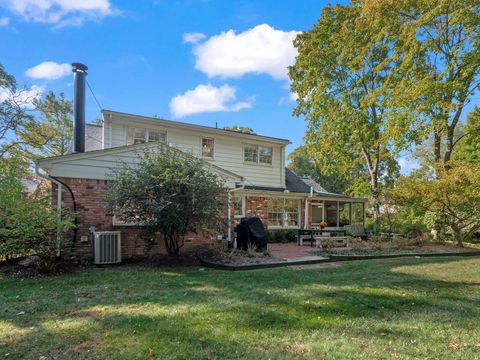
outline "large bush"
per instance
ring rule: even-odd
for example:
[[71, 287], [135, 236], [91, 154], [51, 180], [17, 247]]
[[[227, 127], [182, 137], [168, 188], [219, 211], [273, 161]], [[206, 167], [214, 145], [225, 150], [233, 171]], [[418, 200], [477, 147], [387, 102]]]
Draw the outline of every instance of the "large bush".
[[[145, 239], [153, 239], [155, 233], [159, 232], [163, 234], [167, 251], [171, 255], [177, 255], [183, 243], [183, 237], [189, 232], [205, 231], [205, 236], [210, 236], [221, 231], [226, 231], [226, 207], [227, 193], [222, 179], [205, 168], [204, 163], [193, 157], [170, 148], [160, 148], [154, 151], [147, 151], [140, 155], [140, 160], [135, 168], [127, 165], [114, 173], [116, 180], [112, 182], [106, 196], [109, 210], [127, 222], [140, 224], [145, 233]], [[147, 250], [151, 243], [147, 240]]]
[[[4, 212], [0, 221], [0, 258], [13, 258], [22, 257], [35, 254], [40, 256], [41, 260], [45, 265], [54, 261], [57, 256], [70, 244], [65, 235], [66, 231], [71, 227], [71, 220], [69, 216], [64, 213], [60, 220], [57, 211], [50, 208], [49, 204], [48, 197], [43, 194], [20, 198], [15, 204]], [[60, 236], [58, 237], [58, 231], [60, 231]]]
[[21, 181], [23, 172], [14, 159], [0, 161], [0, 259], [9, 259], [22, 257], [30, 255], [39, 255], [42, 263], [46, 265], [54, 260], [62, 249], [69, 245], [64, 234], [72, 226], [71, 218], [67, 213], [60, 216], [56, 210], [51, 208], [50, 201], [50, 195], [48, 191], [38, 191], [34, 194], [30, 195], [25, 194]]
[[[480, 164], [466, 164], [450, 162], [447, 169], [436, 165], [434, 174], [418, 172], [406, 177], [402, 177], [391, 194], [392, 198], [398, 209], [398, 214], [412, 214], [412, 225], [418, 225], [419, 219], [424, 227], [437, 230], [441, 236], [450, 236], [461, 246], [465, 240], [471, 239], [473, 234], [480, 229]], [[409, 221], [408, 217], [404, 219]]]

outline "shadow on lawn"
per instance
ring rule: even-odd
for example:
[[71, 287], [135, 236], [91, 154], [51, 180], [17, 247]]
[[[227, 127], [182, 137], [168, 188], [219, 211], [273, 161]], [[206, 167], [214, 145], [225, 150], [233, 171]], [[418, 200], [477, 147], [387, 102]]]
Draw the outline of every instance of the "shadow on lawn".
[[[252, 336], [263, 337], [273, 336], [279, 331], [301, 332], [327, 328], [335, 332], [341, 331], [345, 320], [362, 319], [371, 323], [370, 327], [357, 330], [364, 336], [377, 336], [386, 332], [398, 339], [412, 339], [416, 330], [386, 328], [382, 321], [397, 320], [411, 320], [412, 316], [432, 315], [436, 321], [449, 323], [452, 318], [458, 319], [452, 323], [453, 331], [473, 322], [480, 317], [478, 297], [469, 297], [480, 284], [476, 283], [432, 280], [419, 276], [392, 271], [400, 266], [439, 264], [462, 261], [466, 259], [457, 257], [437, 259], [402, 259], [344, 263], [341, 267], [299, 271], [286, 268], [234, 273], [212, 270], [200, 272], [195, 269], [155, 269], [126, 267], [91, 271], [71, 276], [26, 280], [19, 284], [9, 281], [3, 286], [7, 291], [2, 300], [6, 311], [2, 311], [0, 319], [23, 329], [38, 327], [36, 332], [28, 332], [14, 340], [15, 347], [25, 349], [48, 338], [53, 347], [66, 351], [75, 357], [80, 354], [78, 341], [89, 341], [103, 349], [113, 348], [125, 355], [138, 353], [145, 354], [151, 348], [162, 348], [164, 357], [173, 356], [178, 346], [186, 354], [200, 354], [208, 358], [211, 350], [217, 357], [223, 354], [228, 357], [236, 353], [261, 357], [261, 351]], [[68, 319], [78, 326], [56, 331], [47, 328], [44, 322]], [[29, 295], [34, 302], [26, 304], [16, 303], [15, 296], [18, 292], [21, 299]], [[93, 350], [92, 357], [105, 357], [103, 350]], [[78, 336], [83, 330], [85, 320], [90, 328], [83, 336]], [[29, 316], [15, 316], [23, 307]], [[59, 288], [58, 295], [46, 296]], [[115, 336], [120, 340], [109, 340], [108, 336]], [[52, 345], [63, 339], [63, 345]], [[106, 338], [101, 338], [106, 332], [110, 333]], [[270, 351], [283, 351], [274, 348]]]

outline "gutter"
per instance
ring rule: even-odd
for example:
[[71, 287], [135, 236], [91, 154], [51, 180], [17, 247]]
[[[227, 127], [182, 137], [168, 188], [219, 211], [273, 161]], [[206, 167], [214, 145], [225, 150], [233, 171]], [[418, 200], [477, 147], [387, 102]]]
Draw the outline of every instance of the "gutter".
[[[75, 197], [70, 187], [59, 179], [49, 175], [45, 173], [40, 173], [40, 168], [38, 163], [35, 164], [35, 172], [38, 176], [51, 182], [57, 185], [57, 206], [58, 216], [61, 220], [62, 202], [62, 185], [68, 190], [70, 194], [72, 199], [74, 218], [73, 240], [72, 243], [72, 252], [74, 248], [77, 235], [77, 226], [78, 222], [77, 213], [77, 206]], [[60, 247], [61, 231], [59, 227], [57, 230], [57, 246], [56, 253], [57, 257], [60, 256]]]

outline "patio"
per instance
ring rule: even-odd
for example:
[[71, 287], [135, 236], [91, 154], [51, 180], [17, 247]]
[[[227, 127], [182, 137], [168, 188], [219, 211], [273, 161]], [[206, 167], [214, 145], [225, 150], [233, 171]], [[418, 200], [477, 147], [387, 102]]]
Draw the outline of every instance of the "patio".
[[313, 255], [311, 252], [317, 249], [315, 247], [305, 246], [299, 246], [295, 243], [269, 243], [268, 248], [270, 251], [272, 257], [281, 258], [291, 258], [306, 257], [310, 257]]

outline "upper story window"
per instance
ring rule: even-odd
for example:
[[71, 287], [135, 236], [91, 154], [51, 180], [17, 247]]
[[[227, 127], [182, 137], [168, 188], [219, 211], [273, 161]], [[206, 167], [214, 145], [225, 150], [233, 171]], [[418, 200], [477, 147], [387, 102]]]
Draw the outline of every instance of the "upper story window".
[[260, 146], [251, 144], [244, 144], [244, 161], [247, 162], [265, 164], [272, 164], [273, 148], [271, 147]]
[[205, 157], [213, 158], [214, 156], [214, 139], [212, 138], [202, 138], [202, 156]]
[[259, 163], [266, 164], [272, 164], [272, 160], [273, 148], [271, 147], [266, 147], [260, 146], [259, 149]]
[[139, 144], [147, 142], [166, 142], [166, 132], [156, 130], [148, 129], [143, 128], [129, 127], [127, 133], [127, 145]]

